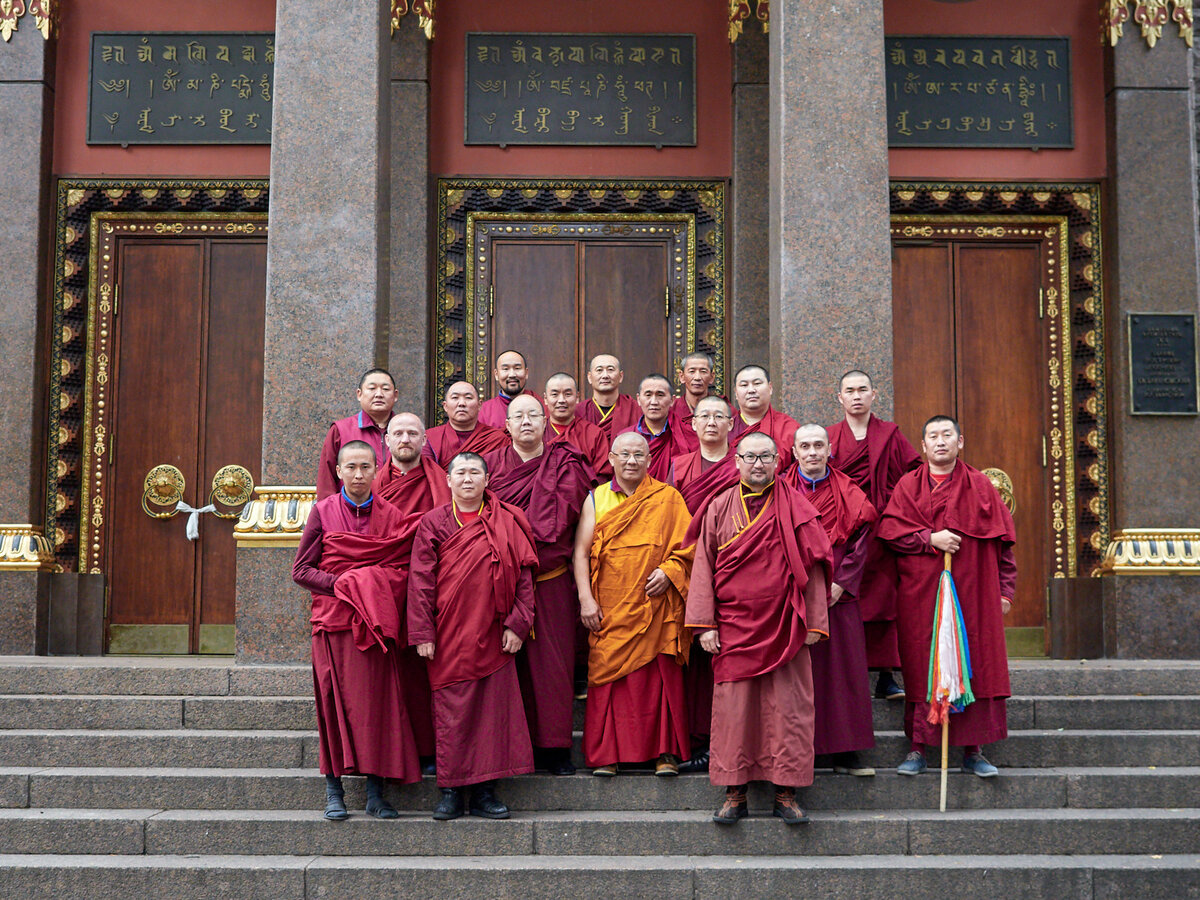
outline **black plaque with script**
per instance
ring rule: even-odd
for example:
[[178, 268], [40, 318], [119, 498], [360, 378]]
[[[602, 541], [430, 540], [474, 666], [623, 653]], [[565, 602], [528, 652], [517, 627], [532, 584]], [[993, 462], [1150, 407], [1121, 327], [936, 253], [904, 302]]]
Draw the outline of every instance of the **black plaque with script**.
[[886, 81], [889, 147], [989, 147], [1068, 148], [1073, 146], [1069, 38], [1031, 37], [906, 36], [890, 35], [886, 39]]
[[478, 144], [694, 146], [696, 142], [695, 36], [691, 34], [615, 34], [467, 33], [466, 40], [465, 110], [464, 143]]
[[1197, 415], [1197, 367], [1195, 314], [1169, 314], [1131, 313], [1128, 317], [1128, 334], [1130, 358], [1131, 412], [1135, 414]]

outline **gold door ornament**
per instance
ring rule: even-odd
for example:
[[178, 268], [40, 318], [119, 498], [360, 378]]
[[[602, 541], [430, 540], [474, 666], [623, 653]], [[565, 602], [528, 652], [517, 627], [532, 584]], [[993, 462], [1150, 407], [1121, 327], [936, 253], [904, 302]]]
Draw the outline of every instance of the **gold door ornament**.
[[983, 474], [988, 477], [1011, 514], [1015, 514], [1016, 506], [1014, 486], [1010, 476], [999, 468], [990, 467], [982, 470]]
[[[174, 517], [178, 511], [176, 505], [181, 501], [186, 485], [186, 481], [181, 471], [175, 465], [163, 464], [154, 467], [147, 474], [144, 480], [144, 491], [142, 499], [142, 507], [145, 513], [152, 518], [161, 519]], [[169, 510], [162, 509], [155, 511], [150, 509], [149, 504], [161, 507], [174, 507]]]

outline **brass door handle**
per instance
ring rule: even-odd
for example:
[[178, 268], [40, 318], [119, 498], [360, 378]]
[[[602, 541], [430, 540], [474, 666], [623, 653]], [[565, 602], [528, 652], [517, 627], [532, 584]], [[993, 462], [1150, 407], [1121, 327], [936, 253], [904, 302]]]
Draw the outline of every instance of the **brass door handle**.
[[1011, 514], [1015, 513], [1016, 505], [1014, 487], [1012, 480], [1008, 474], [999, 468], [992, 467], [983, 469], [982, 473], [989, 479], [997, 490]]
[[[144, 481], [144, 491], [141, 503], [144, 512], [152, 518], [161, 519], [173, 517], [178, 511], [175, 506], [182, 498], [186, 483], [183, 474], [176, 466], [163, 464], [153, 467], [147, 474]], [[169, 510], [152, 511], [148, 504], [153, 504], [159, 507], [173, 507]]]
[[[245, 467], [234, 464], [224, 466], [214, 475], [209, 496], [209, 504], [214, 506], [213, 514], [221, 518], [230, 519], [240, 518], [241, 508], [250, 500], [255, 486], [252, 475]], [[236, 507], [235, 512], [224, 512], [215, 508], [218, 503], [226, 507]]]
[[[186, 480], [178, 468], [167, 463], [153, 467], [146, 475], [141, 503], [144, 512], [154, 519], [165, 519], [173, 517], [181, 511], [189, 513], [187, 536], [194, 541], [198, 536], [198, 518], [201, 513], [210, 512], [222, 519], [235, 519], [240, 517], [242, 508], [250, 499], [254, 489], [253, 477], [245, 467], [238, 465], [225, 465], [213, 477], [207, 506], [196, 508], [182, 501]], [[163, 508], [156, 511], [150, 505]], [[218, 507], [234, 509], [229, 511]]]

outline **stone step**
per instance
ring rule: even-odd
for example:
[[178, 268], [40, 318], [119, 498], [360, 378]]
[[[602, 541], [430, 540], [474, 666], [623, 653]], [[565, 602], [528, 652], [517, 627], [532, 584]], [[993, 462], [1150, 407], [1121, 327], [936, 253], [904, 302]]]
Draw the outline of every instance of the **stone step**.
[[[188, 809], [210, 810], [323, 808], [324, 781], [314, 768], [205, 769], [197, 768], [24, 768], [0, 768], [0, 808]], [[997, 779], [985, 780], [951, 770], [948, 781], [948, 805], [954, 809], [1169, 808], [1192, 805], [1200, 794], [1200, 767], [1067, 767], [1048, 769], [1005, 769]], [[498, 790], [511, 809], [524, 811], [713, 810], [721, 792], [702, 774], [665, 778], [632, 773], [608, 780], [583, 774], [564, 778], [539, 774], [501, 781]], [[900, 777], [892, 769], [867, 779], [819, 771], [813, 785], [802, 790], [802, 805], [815, 810], [856, 810], [937, 809], [940, 777], [936, 770], [915, 778]], [[425, 814], [439, 799], [434, 777], [426, 777], [420, 784], [387, 786], [387, 796], [398, 809]], [[347, 804], [360, 810], [365, 802], [363, 778], [345, 778]], [[756, 803], [768, 803], [767, 793], [756, 785], [751, 788]]]
[[141, 900], [186, 897], [201, 900], [248, 895], [263, 900], [357, 896], [493, 897], [559, 900], [562, 896], [649, 897], [684, 900], [806, 894], [867, 900], [891, 900], [899, 896], [952, 896], [960, 900], [1055, 897], [1064, 900], [1107, 900], [1135, 896], [1140, 900], [1175, 900], [1196, 895], [1200, 855], [968, 856], [911, 857], [903, 856], [826, 857], [803, 856], [747, 857], [739, 856], [597, 856], [409, 857], [270, 856], [0, 855], [0, 893], [29, 900], [64, 897], [137, 897]]
[[733, 828], [722, 828], [710, 822], [710, 811], [517, 812], [504, 822], [466, 817], [451, 824], [432, 821], [429, 812], [405, 812], [394, 822], [380, 822], [353, 808], [350, 820], [340, 823], [325, 822], [319, 810], [166, 810], [30, 809], [0, 811], [0, 845], [13, 854], [221, 854], [360, 856], [403, 854], [407, 856], [732, 855], [762, 856], [939, 855], [976, 848], [995, 855], [1019, 854], [1033, 847], [1048, 855], [1119, 854], [1181, 854], [1196, 850], [1200, 823], [1199, 809], [993, 810], [812, 811], [810, 828], [788, 828], [770, 815], [769, 796], [752, 806], [750, 817]]

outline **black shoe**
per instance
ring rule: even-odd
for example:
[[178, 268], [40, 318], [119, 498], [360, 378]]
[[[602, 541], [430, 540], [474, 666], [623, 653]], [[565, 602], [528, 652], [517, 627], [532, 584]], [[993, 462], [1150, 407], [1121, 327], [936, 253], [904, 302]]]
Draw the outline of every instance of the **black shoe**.
[[728, 825], [734, 825], [741, 819], [746, 818], [748, 814], [747, 793], [747, 785], [740, 785], [727, 787], [725, 801], [721, 808], [713, 814], [712, 821], [717, 824]]
[[896, 681], [891, 671], [885, 671], [879, 673], [874, 694], [874, 698], [892, 701], [899, 701], [907, 699], [904, 690]]
[[331, 821], [342, 821], [348, 818], [348, 814], [344, 801], [344, 790], [339, 776], [326, 775], [326, 805], [323, 817]]
[[373, 775], [368, 775], [366, 780], [367, 800], [365, 809], [368, 815], [380, 819], [395, 819], [399, 817], [398, 812], [383, 798], [383, 782], [380, 777]]
[[462, 791], [458, 788], [441, 788], [442, 796], [433, 813], [433, 820], [443, 821], [454, 820], [464, 815], [464, 805]]
[[470, 815], [491, 819], [507, 819], [511, 817], [508, 807], [495, 796], [492, 783], [484, 783], [473, 788], [470, 804]]
[[436, 775], [436, 768], [435, 757], [431, 756], [426, 757], [419, 757], [419, 763], [422, 776], [423, 775]]
[[706, 749], [701, 751], [697, 751], [689, 760], [680, 764], [679, 769], [679, 774], [694, 773], [704, 773], [709, 771], [710, 752]]
[[788, 825], [807, 824], [810, 820], [802, 808], [797, 805], [795, 798], [795, 788], [783, 788], [776, 786], [775, 801], [773, 815], [782, 819]]
[[571, 759], [570, 748], [564, 747], [560, 748], [546, 748], [542, 751], [544, 762], [544, 768], [551, 774], [557, 776], [570, 776], [576, 774], [576, 768]]

